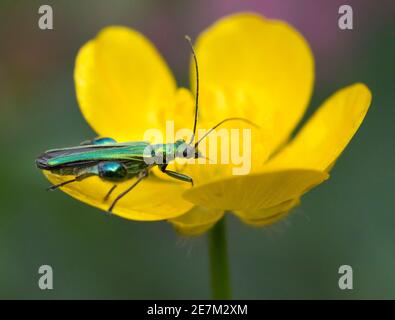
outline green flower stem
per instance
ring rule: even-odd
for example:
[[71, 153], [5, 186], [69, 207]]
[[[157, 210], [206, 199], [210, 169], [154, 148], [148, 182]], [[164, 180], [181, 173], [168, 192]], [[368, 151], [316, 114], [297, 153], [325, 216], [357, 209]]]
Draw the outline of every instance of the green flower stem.
[[213, 299], [230, 299], [231, 297], [230, 283], [229, 278], [228, 255], [227, 251], [226, 230], [226, 226], [225, 215], [209, 232], [209, 251], [210, 263], [211, 281], [212, 295]]

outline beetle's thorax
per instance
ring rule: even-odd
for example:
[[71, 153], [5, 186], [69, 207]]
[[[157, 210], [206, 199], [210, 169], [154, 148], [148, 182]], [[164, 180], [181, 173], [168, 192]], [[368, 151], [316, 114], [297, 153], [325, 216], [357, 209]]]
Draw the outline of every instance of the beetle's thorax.
[[152, 157], [158, 158], [158, 161], [164, 161], [161, 163], [168, 163], [176, 158], [192, 158], [194, 155], [194, 147], [190, 145], [184, 140], [179, 139], [174, 143], [159, 144], [155, 144], [151, 145], [151, 153]]

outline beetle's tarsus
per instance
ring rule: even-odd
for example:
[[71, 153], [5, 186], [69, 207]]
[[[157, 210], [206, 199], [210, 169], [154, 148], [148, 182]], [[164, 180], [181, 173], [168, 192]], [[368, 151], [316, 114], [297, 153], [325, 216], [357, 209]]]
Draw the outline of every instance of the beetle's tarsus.
[[117, 186], [118, 185], [113, 185], [103, 199], [103, 202], [106, 202], [109, 198], [110, 196]]
[[46, 188], [46, 191], [53, 191], [67, 184], [77, 181], [77, 178], [74, 178], [74, 179], [66, 181], [63, 182], [55, 185], [49, 186], [51, 187]]

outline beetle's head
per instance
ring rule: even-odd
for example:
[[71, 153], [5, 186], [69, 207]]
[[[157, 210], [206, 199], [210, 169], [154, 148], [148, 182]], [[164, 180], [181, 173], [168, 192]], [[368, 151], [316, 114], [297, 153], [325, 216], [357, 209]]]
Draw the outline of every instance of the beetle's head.
[[199, 151], [192, 145], [188, 144], [185, 140], [178, 140], [176, 143], [176, 145], [178, 145], [176, 149], [176, 157], [181, 158], [189, 159], [193, 158], [197, 159], [197, 158], [201, 157], [201, 155]]

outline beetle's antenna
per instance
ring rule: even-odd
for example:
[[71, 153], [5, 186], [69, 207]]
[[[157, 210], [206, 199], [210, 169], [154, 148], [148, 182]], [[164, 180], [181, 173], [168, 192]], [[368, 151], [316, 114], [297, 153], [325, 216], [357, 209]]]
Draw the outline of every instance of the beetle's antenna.
[[196, 85], [195, 104], [195, 113], [194, 118], [193, 133], [191, 137], [191, 139], [189, 143], [191, 145], [194, 140], [196, 131], [197, 123], [198, 112], [199, 92], [199, 79], [198, 64], [197, 59], [192, 42], [191, 38], [187, 35], [185, 35], [185, 39], [188, 41], [193, 57], [195, 66], [196, 74]]
[[230, 121], [242, 121], [247, 123], [258, 129], [260, 128], [259, 126], [247, 119], [239, 117], [233, 117], [231, 118], [227, 118], [223, 120], [210, 129], [209, 131], [204, 134], [202, 138], [201, 138], [195, 143], [194, 148], [196, 149], [200, 142], [210, 134], [211, 132], [224, 123]]

